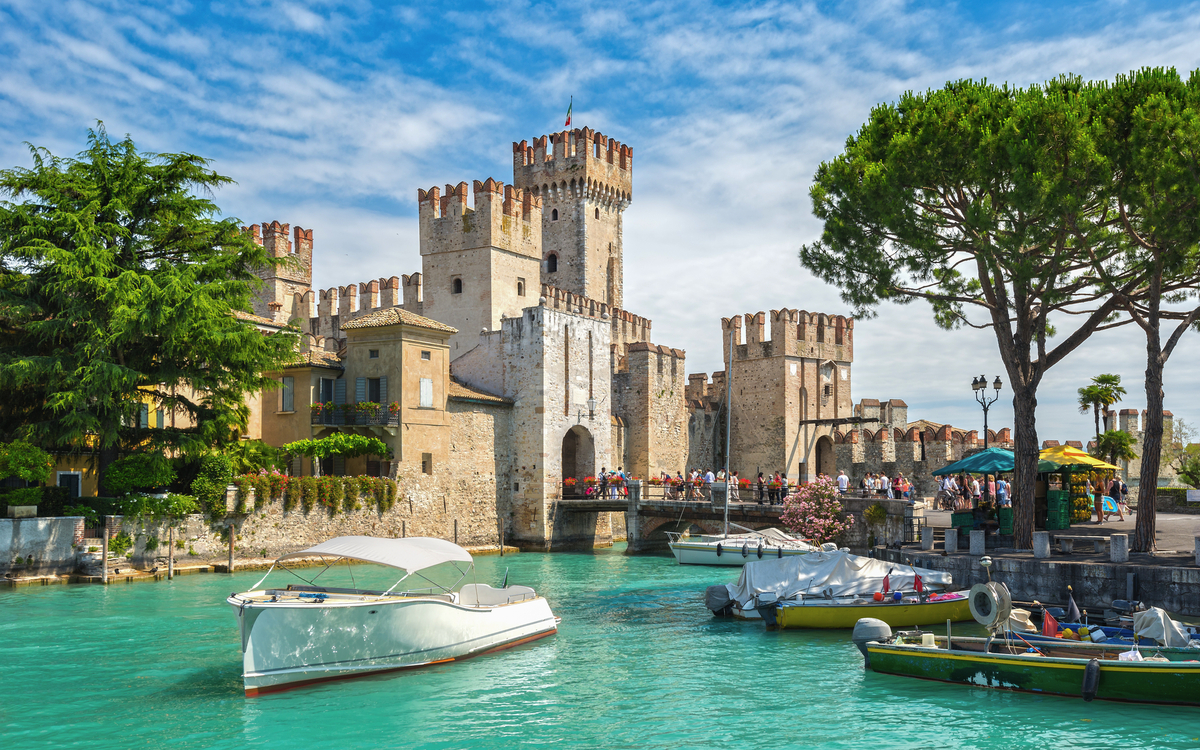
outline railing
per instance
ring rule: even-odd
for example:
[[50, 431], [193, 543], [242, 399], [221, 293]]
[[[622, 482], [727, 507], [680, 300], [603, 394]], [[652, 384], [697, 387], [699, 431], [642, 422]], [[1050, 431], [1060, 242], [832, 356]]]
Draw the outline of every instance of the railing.
[[311, 424], [337, 426], [345, 425], [370, 426], [399, 426], [399, 414], [384, 406], [373, 409], [360, 409], [351, 404], [349, 410], [338, 407], [313, 410], [311, 414]]

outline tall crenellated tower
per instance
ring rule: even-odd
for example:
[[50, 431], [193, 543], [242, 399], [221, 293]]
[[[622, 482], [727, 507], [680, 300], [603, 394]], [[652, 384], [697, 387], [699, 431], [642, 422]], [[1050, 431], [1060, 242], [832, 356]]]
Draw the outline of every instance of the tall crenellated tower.
[[265, 285], [256, 295], [253, 305], [253, 313], [271, 319], [277, 324], [284, 325], [298, 315], [294, 302], [296, 295], [303, 295], [311, 290], [313, 238], [313, 229], [305, 230], [298, 226], [294, 227], [294, 241], [288, 240], [289, 224], [274, 221], [261, 225], [255, 224], [243, 229], [251, 234], [255, 242], [263, 247], [271, 257], [288, 259], [281, 267], [261, 269], [258, 273]]
[[622, 215], [632, 198], [632, 148], [587, 127], [535, 138], [531, 146], [526, 140], [513, 144], [514, 185], [542, 198], [542, 282], [619, 308], [623, 308], [623, 272]]
[[444, 195], [437, 187], [418, 191], [420, 242], [423, 270], [419, 284], [421, 314], [458, 329], [449, 341], [452, 360], [463, 355], [478, 343], [481, 330], [499, 331], [502, 317], [520, 317], [523, 309], [538, 303], [542, 216], [541, 201], [531, 193], [490, 179], [473, 182], [473, 205], [469, 203], [467, 183], [446, 186]]

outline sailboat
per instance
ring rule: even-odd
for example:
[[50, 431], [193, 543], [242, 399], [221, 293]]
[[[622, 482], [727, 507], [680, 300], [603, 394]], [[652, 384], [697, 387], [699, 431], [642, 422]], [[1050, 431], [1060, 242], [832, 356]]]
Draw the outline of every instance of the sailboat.
[[[731, 442], [732, 379], [730, 370], [732, 366], [733, 331], [730, 330], [726, 377], [726, 398], [727, 414], [725, 434], [726, 442], [724, 474], [725, 480], [724, 524], [722, 533], [692, 536], [687, 532], [666, 532], [669, 547], [678, 564], [725, 566], [741, 566], [750, 561], [773, 557], [778, 558], [805, 554], [820, 549], [799, 537], [774, 528], [756, 530], [729, 523], [729, 503], [731, 475], [729, 465]], [[730, 534], [730, 525], [741, 531]]]

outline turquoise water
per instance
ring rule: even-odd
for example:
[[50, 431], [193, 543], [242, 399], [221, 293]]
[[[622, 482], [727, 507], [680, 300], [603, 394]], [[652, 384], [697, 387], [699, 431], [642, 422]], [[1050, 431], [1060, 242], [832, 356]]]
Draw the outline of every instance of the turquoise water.
[[511, 582], [531, 585], [546, 595], [562, 622], [558, 635], [520, 648], [456, 663], [247, 699], [242, 692], [236, 619], [223, 597], [253, 584], [263, 574], [195, 575], [155, 584], [29, 588], [0, 592], [0, 747], [175, 748], [673, 748], [926, 748], [937, 747], [1132, 748], [1200, 746], [1200, 709], [1123, 705], [965, 688], [865, 672], [846, 631], [766, 633], [760, 624], [715, 620], [701, 605], [703, 588], [737, 575], [730, 569], [678, 567], [667, 557], [625, 557], [618, 548], [594, 553], [485, 557], [478, 560], [478, 581], [498, 584], [509, 567]]

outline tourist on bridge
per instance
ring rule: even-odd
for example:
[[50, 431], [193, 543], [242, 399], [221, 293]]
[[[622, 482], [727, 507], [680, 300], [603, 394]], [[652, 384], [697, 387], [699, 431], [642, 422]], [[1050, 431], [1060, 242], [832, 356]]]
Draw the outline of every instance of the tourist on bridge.
[[839, 494], [844, 495], [847, 493], [849, 483], [849, 479], [844, 470], [840, 470], [837, 478], [837, 482], [839, 489]]
[[739, 483], [740, 481], [737, 470], [731, 472], [727, 486], [731, 502], [739, 502]]
[[759, 472], [757, 476], [757, 504], [762, 505], [764, 501], [765, 489], [765, 481], [763, 472]]

